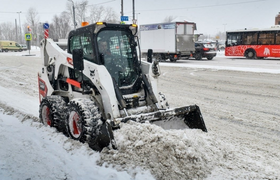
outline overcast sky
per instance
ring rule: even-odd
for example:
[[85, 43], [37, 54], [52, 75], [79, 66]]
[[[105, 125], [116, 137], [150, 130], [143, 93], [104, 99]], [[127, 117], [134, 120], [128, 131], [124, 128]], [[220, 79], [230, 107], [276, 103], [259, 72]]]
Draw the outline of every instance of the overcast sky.
[[[280, 11], [280, 0], [201, 0], [135, 0], [135, 10], [139, 25], [143, 24], [158, 23], [163, 22], [164, 18], [168, 16], [174, 16], [181, 20], [185, 20], [197, 23], [197, 33], [210, 34], [214, 35], [218, 32], [222, 32], [228, 30], [233, 30], [247, 28], [264, 28], [271, 27], [275, 22], [275, 17]], [[20, 16], [22, 25], [26, 20], [26, 13], [31, 6], [38, 11], [41, 22], [51, 22], [54, 15], [59, 14], [66, 9], [67, 0], [30, 0], [26, 1], [20, 0], [0, 0], [0, 23], [7, 22], [15, 22], [15, 19], [19, 20], [19, 13], [21, 10]], [[118, 15], [120, 15], [121, 7], [121, 0], [89, 0], [89, 5], [99, 4], [100, 5], [112, 7]], [[124, 0], [124, 15], [129, 16], [132, 20], [132, 0]], [[82, 2], [80, 1], [74, 0], [74, 2]]]

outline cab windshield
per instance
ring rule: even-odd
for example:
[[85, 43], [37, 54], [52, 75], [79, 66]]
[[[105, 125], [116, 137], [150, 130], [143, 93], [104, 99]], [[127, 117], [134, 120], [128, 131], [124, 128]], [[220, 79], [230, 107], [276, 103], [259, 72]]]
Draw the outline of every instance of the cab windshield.
[[106, 30], [102, 30], [104, 31], [99, 32], [97, 36], [99, 56], [102, 62], [118, 85], [120, 87], [133, 85], [132, 84], [136, 81], [138, 77], [137, 64], [138, 63], [136, 49], [136, 44], [134, 40], [134, 36], [130, 33], [126, 31]]

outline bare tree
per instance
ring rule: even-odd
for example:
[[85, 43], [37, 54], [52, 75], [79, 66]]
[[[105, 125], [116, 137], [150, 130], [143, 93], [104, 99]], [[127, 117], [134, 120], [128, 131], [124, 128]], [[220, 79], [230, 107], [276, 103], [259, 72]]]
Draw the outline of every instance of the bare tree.
[[[116, 12], [110, 7], [98, 6], [88, 5], [88, 0], [83, 0], [80, 2], [75, 2], [75, 8], [76, 20], [79, 24], [77, 25], [80, 26], [81, 22], [86, 21], [90, 23], [94, 23], [99, 21], [103, 21], [113, 23], [119, 23], [118, 16]], [[73, 14], [72, 3], [68, 2], [66, 5], [66, 11], [62, 12], [59, 16], [57, 15], [54, 16], [52, 21], [50, 24], [49, 37], [55, 39], [67, 38], [69, 32], [73, 27]], [[22, 24], [23, 33], [27, 33], [27, 26], [30, 26], [32, 35], [33, 36], [32, 40], [32, 44], [35, 45], [35, 44], [39, 45], [40, 40], [44, 38], [43, 28], [43, 24], [39, 20], [39, 14], [36, 9], [31, 7], [28, 10], [26, 14], [26, 22]], [[14, 23], [10, 22], [0, 24], [0, 40], [16, 40], [16, 28]], [[24, 40], [24, 36], [22, 36], [22, 40]], [[17, 28], [19, 32], [20, 28]]]
[[[77, 25], [77, 27], [80, 27], [81, 26], [81, 22], [86, 21], [87, 21], [90, 23], [94, 23], [100, 21], [104, 21], [113, 23], [117, 23], [119, 22], [117, 13], [110, 7], [105, 8], [105, 7], [101, 5], [102, 6], [92, 5], [88, 5], [88, 0], [84, 0], [81, 2], [76, 2], [74, 3], [75, 9], [75, 17]], [[68, 2], [66, 6], [67, 11], [66, 11], [69, 15], [71, 20], [67, 21], [69, 22], [73, 22], [73, 4], [70, 2]], [[73, 27], [74, 24], [69, 24]]]
[[86, 21], [86, 11], [88, 6], [86, 5], [88, 5], [88, 1], [86, 0], [82, 1], [81, 3], [77, 4], [76, 5], [76, 20], [79, 25], [83, 22]]
[[66, 11], [69, 15], [71, 18], [72, 19], [68, 22], [71, 23], [70, 26], [74, 26], [73, 17], [73, 9], [71, 1], [70, 3], [69, 1], [66, 5]]
[[4, 23], [0, 24], [0, 39], [3, 40], [11, 40], [15, 41], [17, 40], [16, 33], [15, 34], [16, 30], [14, 23], [10, 22], [6, 22], [8, 23]]
[[[33, 36], [33, 41], [30, 41], [34, 44], [32, 45], [37, 44], [38, 46], [38, 36], [37, 38], [38, 34], [39, 22], [39, 17], [38, 13], [36, 9], [31, 7], [31, 8], [28, 9], [26, 16], [27, 23], [26, 24], [28, 27], [29, 25], [32, 30], [31, 33]], [[27, 31], [27, 27], [25, 27], [26, 32]]]
[[69, 22], [71, 18], [68, 12], [64, 11], [65, 12], [62, 12], [60, 16], [55, 15], [53, 18], [53, 23], [50, 24], [51, 30], [49, 32], [49, 37], [53, 39], [63, 39], [67, 38], [68, 34], [71, 29]]
[[3, 28], [2, 29], [2, 24], [5, 24], [3, 23], [1, 24], [0, 25], [0, 39], [4, 39]]
[[105, 10], [103, 6], [92, 6], [90, 10], [90, 14], [89, 19], [90, 23], [94, 23], [97, 22], [102, 21], [102, 15]]
[[105, 8], [104, 6], [92, 6], [90, 10], [90, 15], [89, 17], [90, 23], [94, 23], [99, 21], [103, 21], [107, 22], [116, 23], [118, 22], [118, 17], [116, 12], [110, 7]]
[[114, 11], [112, 7], [107, 7], [105, 10], [104, 15], [104, 19], [102, 20], [108, 22], [112, 23], [116, 23], [118, 20], [116, 12]]
[[171, 22], [178, 17], [174, 16], [170, 15], [171, 16], [166, 16], [163, 22]]

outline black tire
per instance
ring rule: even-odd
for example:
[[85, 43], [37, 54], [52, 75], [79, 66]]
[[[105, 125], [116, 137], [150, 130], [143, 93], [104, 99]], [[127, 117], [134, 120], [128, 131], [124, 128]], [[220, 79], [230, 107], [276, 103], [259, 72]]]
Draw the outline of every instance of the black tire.
[[208, 56], [207, 59], [209, 60], [211, 60], [215, 57], [211, 56]]
[[248, 50], [246, 50], [245, 55], [246, 58], [249, 59], [255, 59], [256, 55], [256, 52], [254, 50], [250, 49]]
[[64, 100], [61, 96], [47, 96], [42, 99], [39, 109], [39, 114], [40, 120], [44, 125], [53, 127], [57, 128], [58, 131], [63, 132], [66, 136], [67, 134], [65, 121], [66, 119], [66, 104]]
[[101, 114], [97, 105], [90, 99], [79, 98], [71, 100], [68, 105], [67, 125], [67, 129], [70, 136], [74, 139], [84, 143], [87, 142], [92, 149], [97, 151], [101, 151], [105, 147], [109, 146], [111, 142], [113, 148], [117, 148], [115, 143], [111, 126], [104, 120], [102, 118]]
[[164, 60], [164, 63], [167, 59], [165, 54], [161, 54], [161, 58], [163, 62]]
[[198, 53], [195, 53], [195, 59], [197, 60], [201, 60], [202, 58], [202, 56], [200, 52], [196, 52]]
[[162, 62], [163, 60], [161, 54], [157, 54], [154, 56], [155, 58], [158, 62]]
[[171, 62], [176, 62], [176, 58], [175, 60], [174, 55], [170, 55], [169, 58]]

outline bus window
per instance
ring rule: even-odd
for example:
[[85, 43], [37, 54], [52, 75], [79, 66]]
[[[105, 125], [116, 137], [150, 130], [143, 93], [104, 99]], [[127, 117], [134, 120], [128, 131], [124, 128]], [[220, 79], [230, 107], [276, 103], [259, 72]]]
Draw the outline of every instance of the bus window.
[[233, 34], [228, 34], [227, 41], [227, 46], [234, 46], [242, 44], [241, 43], [241, 34], [239, 33], [231, 33]]
[[253, 45], [257, 44], [257, 32], [244, 32], [242, 37], [243, 37], [242, 41], [244, 45]]
[[274, 34], [276, 33], [270, 32], [261, 32], [259, 33], [258, 44], [263, 45], [271, 45], [275, 44], [274, 41]]
[[280, 43], [280, 32], [279, 30], [276, 34], [276, 39], [275, 37], [276, 41], [275, 44], [279, 45]]

